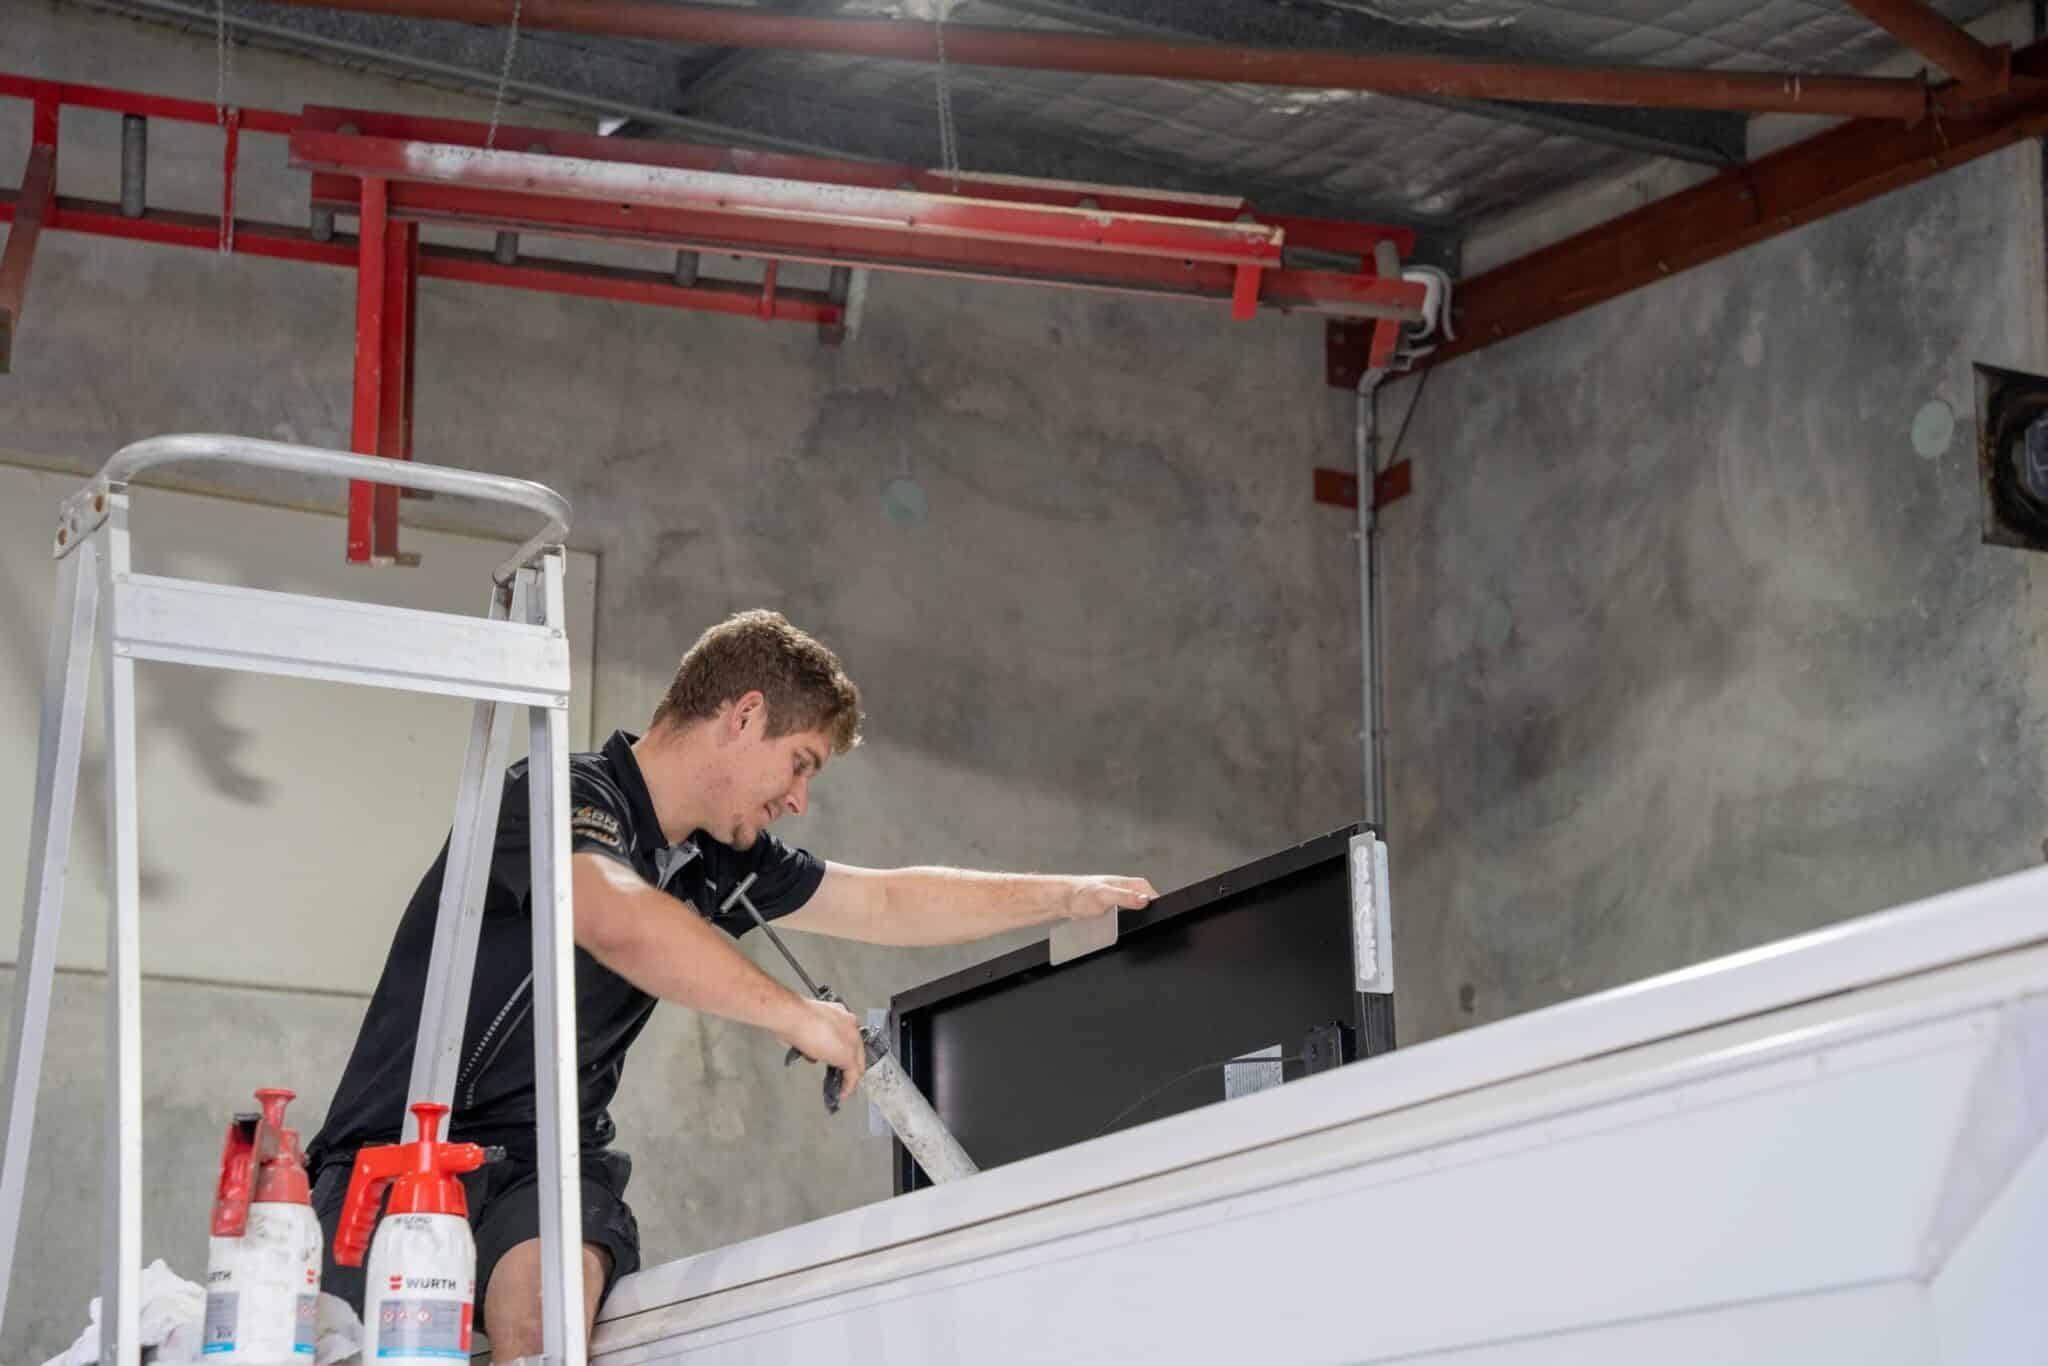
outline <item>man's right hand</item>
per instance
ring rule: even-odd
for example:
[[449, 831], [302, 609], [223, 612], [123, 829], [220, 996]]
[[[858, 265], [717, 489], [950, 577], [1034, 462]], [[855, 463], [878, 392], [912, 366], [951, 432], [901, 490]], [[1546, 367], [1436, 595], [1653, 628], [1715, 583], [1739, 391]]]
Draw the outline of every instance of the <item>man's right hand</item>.
[[840, 1068], [845, 1075], [842, 1098], [851, 1096], [857, 1089], [865, 1070], [865, 1048], [856, 1019], [850, 1010], [838, 1003], [798, 997], [793, 999], [794, 1009], [787, 1024], [774, 1031], [780, 1040], [812, 1060]]

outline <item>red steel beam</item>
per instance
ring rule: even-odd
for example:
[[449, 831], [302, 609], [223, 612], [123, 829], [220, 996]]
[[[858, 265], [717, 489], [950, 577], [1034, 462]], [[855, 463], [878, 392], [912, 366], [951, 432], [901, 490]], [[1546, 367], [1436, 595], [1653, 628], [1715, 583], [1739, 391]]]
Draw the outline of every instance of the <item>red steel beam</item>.
[[1089, 251], [1263, 267], [1280, 265], [1283, 233], [1266, 225], [1183, 220], [1152, 215], [960, 198], [912, 191], [836, 185], [707, 171], [300, 129], [291, 136], [291, 164], [297, 168], [400, 182], [428, 183], [491, 192], [515, 192], [602, 202], [609, 212], [627, 212], [628, 206], [698, 212], [744, 220], [763, 219], [825, 227], [863, 227], [992, 243], [1057, 246]]
[[1850, 5], [1911, 49], [1932, 61], [1965, 86], [1989, 92], [2004, 88], [2010, 77], [2010, 48], [1988, 46], [1920, 0], [1847, 0]]
[[[1057, 31], [946, 25], [943, 36], [945, 60], [951, 64], [1412, 95], [1575, 104], [1821, 114], [1919, 119], [1927, 106], [1924, 86], [1913, 80], [1796, 74], [1552, 66], [1238, 46]], [[810, 16], [741, 6], [673, 3], [668, 0], [521, 0], [518, 20], [523, 29], [567, 31], [705, 46], [783, 49], [937, 63], [940, 35], [932, 23]], [[510, 21], [514, 8], [505, 0], [282, 0], [293, 5], [498, 26]]]
[[[981, 199], [1221, 222], [1249, 221], [1283, 230], [1287, 246], [1360, 255], [1368, 264], [1378, 242], [1390, 242], [1404, 259], [1415, 251], [1416, 233], [1406, 227], [1260, 213], [1244, 198], [963, 173], [956, 193], [950, 174], [911, 165], [850, 161], [667, 140], [626, 140], [578, 132], [500, 124], [495, 145], [509, 149], [591, 159], [880, 189], [900, 189]], [[484, 147], [489, 126], [481, 122], [309, 105], [301, 116], [301, 127], [332, 133], [348, 128], [367, 136]]]
[[[662, 304], [743, 317], [760, 317], [762, 300], [759, 287], [741, 282], [701, 280], [694, 286], [676, 286], [668, 274], [607, 267], [525, 261], [510, 267], [498, 265], [490, 252], [428, 246], [422, 249], [421, 276], [635, 303]], [[775, 321], [830, 325], [842, 321], [843, 309], [819, 291], [798, 291], [778, 286], [773, 299], [772, 314]]]
[[[420, 276], [468, 283], [742, 316], [757, 316], [759, 291], [754, 285], [704, 279], [694, 286], [676, 286], [668, 273], [530, 258], [510, 267], [499, 265], [490, 252], [428, 244], [421, 247]], [[139, 218], [127, 218], [113, 202], [59, 196], [46, 227], [112, 238], [216, 250], [220, 224], [215, 216], [154, 209]], [[236, 254], [353, 268], [357, 259], [356, 243], [343, 235], [322, 243], [303, 228], [238, 218], [234, 246]], [[843, 310], [820, 292], [777, 289], [775, 321], [828, 325], [840, 322]], [[18, 208], [19, 191], [0, 188], [0, 223], [12, 222]]]
[[[403, 218], [519, 232], [665, 246], [771, 259], [1228, 302], [1239, 300], [1237, 270], [1228, 264], [925, 235], [890, 227], [846, 226], [733, 215], [434, 184], [394, 183], [389, 190], [390, 211]], [[1346, 316], [1419, 320], [1424, 286], [1373, 275], [1270, 269], [1260, 271], [1258, 302], [1267, 306]], [[357, 179], [327, 173], [314, 177], [314, 206], [343, 213], [357, 213]]]
[[[0, 72], [0, 97], [53, 101], [58, 104], [184, 122], [213, 125], [221, 121], [216, 106], [207, 102], [152, 95], [108, 87], [55, 81]], [[297, 116], [273, 110], [239, 108], [240, 124], [248, 131], [288, 135], [299, 123]]]
[[1442, 363], [1558, 319], [2048, 131], [2048, 58], [2048, 42], [2034, 44], [2012, 58], [2016, 84], [2010, 94], [1955, 106], [1912, 128], [1881, 120], [1852, 121], [1464, 282], [1455, 293], [1458, 340], [1441, 345], [1423, 364]]

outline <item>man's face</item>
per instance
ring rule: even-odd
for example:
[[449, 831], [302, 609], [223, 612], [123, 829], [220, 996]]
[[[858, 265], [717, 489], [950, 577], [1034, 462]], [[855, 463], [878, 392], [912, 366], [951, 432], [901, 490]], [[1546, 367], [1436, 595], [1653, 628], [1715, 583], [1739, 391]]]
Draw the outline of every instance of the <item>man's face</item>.
[[785, 814], [800, 815], [807, 809], [810, 783], [832, 754], [830, 739], [821, 731], [809, 731], [772, 738], [743, 738], [734, 749], [728, 830], [722, 835], [726, 843], [737, 850], [750, 848], [764, 829]]

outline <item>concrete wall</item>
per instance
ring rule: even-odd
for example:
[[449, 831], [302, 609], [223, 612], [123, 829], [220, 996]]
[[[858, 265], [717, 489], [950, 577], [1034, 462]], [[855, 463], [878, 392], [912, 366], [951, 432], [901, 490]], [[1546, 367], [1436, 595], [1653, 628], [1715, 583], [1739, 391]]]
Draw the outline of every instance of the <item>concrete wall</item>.
[[[1416, 494], [1388, 512], [1389, 791], [1404, 1034], [1410, 1041], [1518, 1012], [2033, 864], [2043, 858], [2048, 784], [2048, 558], [1980, 545], [1971, 361], [2045, 371], [2040, 146], [2030, 143], [1449, 365], [1428, 380], [1401, 455], [1414, 461]], [[1961, 419], [1952, 443], [1933, 459], [1915, 453], [1911, 422], [1926, 402], [1945, 401]], [[1414, 394], [1412, 381], [1385, 396], [1391, 426]]]
[[[803, 328], [426, 282], [420, 291], [418, 457], [545, 480], [571, 497], [578, 520], [571, 544], [598, 554], [594, 728], [640, 727], [694, 634], [733, 608], [774, 605], [839, 648], [868, 698], [870, 745], [829, 770], [794, 837], [835, 860], [1140, 873], [1174, 886], [1356, 818], [1356, 585], [1348, 516], [1311, 503], [1310, 468], [1346, 458], [1348, 412], [1321, 387], [1321, 326], [1303, 318], [1231, 324], [1222, 311], [1025, 289], [876, 278], [859, 336], [831, 351]], [[352, 278], [324, 268], [45, 234], [0, 406], [0, 447], [83, 472], [123, 442], [158, 432], [207, 429], [345, 445], [352, 332]], [[636, 1049], [618, 1118], [649, 1258], [664, 1259], [884, 1196], [888, 1150], [852, 1112], [827, 1127], [812, 1074], [785, 1072], [768, 1038], [665, 1010]], [[322, 1110], [360, 1014], [360, 1000], [150, 982], [150, 1252], [196, 1272], [220, 1123], [258, 1080], [290, 1082], [308, 1129]], [[95, 1264], [98, 978], [69, 974], [34, 1181], [78, 1217], [43, 1222], [33, 1281], [0, 1337], [0, 1360], [41, 1360], [77, 1331]], [[15, 0], [0, 31], [0, 68], [211, 99], [216, 79], [212, 42], [40, 0]], [[250, 50], [235, 53], [229, 98], [278, 108], [325, 101], [486, 116], [453, 97]], [[987, 956], [994, 947], [905, 954], [818, 942], [805, 948], [816, 974], [862, 1004]], [[216, 203], [217, 133], [152, 130], [152, 200], [201, 212]], [[63, 192], [113, 197], [118, 122], [67, 114]], [[244, 213], [303, 222], [303, 180], [286, 173], [276, 140], [244, 137]], [[509, 525], [442, 500], [405, 508], [417, 525], [504, 533]], [[238, 479], [231, 491], [332, 508], [334, 490]], [[25, 110], [0, 105], [0, 165], [18, 164], [27, 131]], [[883, 489], [907, 476], [925, 493], [924, 516], [890, 516]], [[364, 907], [361, 933], [381, 938], [400, 908]]]

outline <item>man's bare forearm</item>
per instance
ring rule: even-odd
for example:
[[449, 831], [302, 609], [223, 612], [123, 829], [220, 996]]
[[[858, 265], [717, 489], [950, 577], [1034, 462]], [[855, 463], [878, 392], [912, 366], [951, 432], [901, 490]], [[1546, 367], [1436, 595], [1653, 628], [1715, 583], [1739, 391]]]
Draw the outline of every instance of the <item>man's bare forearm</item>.
[[[883, 911], [875, 927], [875, 942], [905, 946], [934, 946], [971, 942], [1010, 931], [1041, 926], [1082, 912], [1076, 901], [1076, 878], [1061, 876], [993, 873], [940, 867], [912, 867], [885, 873]], [[1135, 896], [1130, 904], [1143, 904]]]
[[602, 964], [653, 997], [773, 1031], [787, 1030], [804, 1000], [750, 961], [726, 934], [671, 897], [602, 858], [576, 860], [577, 941]]

